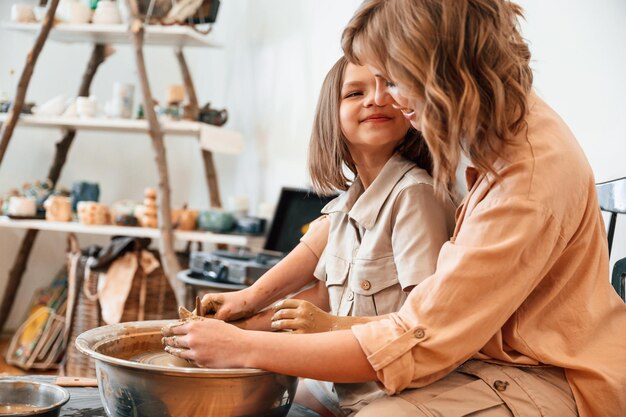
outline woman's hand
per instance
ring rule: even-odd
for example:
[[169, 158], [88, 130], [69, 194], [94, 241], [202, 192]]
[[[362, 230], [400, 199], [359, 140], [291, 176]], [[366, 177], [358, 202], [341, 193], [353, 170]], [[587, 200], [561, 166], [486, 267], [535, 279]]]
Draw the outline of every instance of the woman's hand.
[[244, 331], [230, 324], [217, 320], [204, 318], [163, 327], [161, 331], [163, 337], [162, 341], [165, 346], [165, 351], [180, 358], [191, 361], [200, 367], [215, 368], [233, 368], [244, 367], [245, 360], [243, 356], [247, 350], [242, 348], [243, 336]]
[[276, 312], [272, 317], [272, 330], [291, 330], [297, 333], [317, 333], [335, 330], [339, 317], [327, 313], [308, 301], [295, 299], [285, 299], [275, 304], [273, 308]]
[[214, 318], [225, 321], [233, 321], [248, 318], [258, 311], [251, 292], [246, 290], [226, 293], [210, 293], [203, 296], [202, 301], [203, 311], [205, 315], [214, 315]]

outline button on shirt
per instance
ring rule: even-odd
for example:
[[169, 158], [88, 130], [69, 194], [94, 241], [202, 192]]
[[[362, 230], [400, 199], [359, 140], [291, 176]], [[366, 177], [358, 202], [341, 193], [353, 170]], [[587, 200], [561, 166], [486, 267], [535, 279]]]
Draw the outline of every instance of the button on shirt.
[[442, 377], [470, 358], [519, 366], [547, 364], [563, 367], [581, 416], [626, 416], [626, 307], [609, 284], [609, 265], [606, 235], [598, 204], [592, 171], [573, 135], [557, 114], [533, 94], [531, 98], [527, 126], [494, 164], [501, 181], [468, 168], [469, 191], [459, 210], [454, 237], [443, 246], [434, 273], [413, 289], [400, 311], [388, 319], [352, 327], [353, 332], [380, 380], [390, 394], [409, 388], [424, 386]]

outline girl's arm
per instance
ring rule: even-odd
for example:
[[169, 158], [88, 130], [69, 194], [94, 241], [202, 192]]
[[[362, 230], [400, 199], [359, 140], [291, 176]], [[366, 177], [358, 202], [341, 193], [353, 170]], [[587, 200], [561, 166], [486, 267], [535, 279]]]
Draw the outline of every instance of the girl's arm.
[[348, 316], [336, 316], [326, 312], [319, 308], [313, 303], [304, 300], [294, 296], [294, 298], [283, 300], [276, 304], [272, 309], [277, 312], [271, 317], [271, 328], [274, 330], [291, 330], [297, 333], [317, 333], [342, 330], [349, 330], [353, 325], [366, 323], [383, 319], [389, 315], [374, 316], [370, 317]]
[[302, 288], [315, 280], [313, 273], [318, 262], [320, 254], [327, 242], [329, 226], [328, 221], [323, 218], [312, 223], [310, 228], [300, 244], [275, 266], [268, 271], [250, 287], [240, 291], [228, 293], [213, 293], [207, 294], [202, 298], [203, 310], [208, 313], [215, 313], [215, 318], [228, 321], [232, 321], [248, 317], [278, 300]]
[[[275, 326], [273, 320], [276, 312], [277, 306], [271, 308], [267, 308], [248, 318], [238, 321], [230, 322], [243, 329], [254, 330], [268, 331], [275, 330], [282, 330], [288, 328], [281, 326]], [[322, 313], [328, 314], [319, 309], [329, 310], [328, 292], [324, 284], [318, 281], [315, 285], [292, 296], [288, 301], [302, 302], [312, 306]], [[281, 302], [278, 304], [283, 308]]]

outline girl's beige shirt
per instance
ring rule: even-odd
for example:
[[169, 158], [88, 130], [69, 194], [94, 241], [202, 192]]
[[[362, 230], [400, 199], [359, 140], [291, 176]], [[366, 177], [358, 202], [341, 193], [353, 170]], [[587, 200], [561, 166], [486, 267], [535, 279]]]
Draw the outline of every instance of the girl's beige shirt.
[[388, 393], [397, 393], [406, 388], [424, 386], [442, 377], [470, 358], [517, 366], [548, 364], [564, 368], [581, 416], [626, 416], [626, 306], [609, 284], [609, 262], [605, 228], [598, 204], [592, 170], [570, 130], [554, 111], [533, 94], [525, 130], [518, 135], [496, 163], [499, 182], [491, 175], [481, 175], [470, 167], [467, 172], [469, 193], [457, 211], [457, 223], [453, 238], [443, 246], [434, 273], [413, 289], [400, 311], [383, 320], [353, 327], [353, 332]]
[[[442, 200], [435, 196], [432, 179], [428, 173], [397, 154], [390, 158], [370, 186], [365, 190], [358, 177], [347, 191], [329, 203], [322, 211], [327, 217], [329, 229], [328, 241], [315, 272], [315, 276], [326, 283], [332, 314], [342, 316], [374, 316], [397, 312], [406, 300], [408, 291], [434, 272], [439, 252], [443, 244], [448, 241], [454, 229], [454, 205], [451, 199]], [[334, 384], [341, 410], [346, 415], [357, 410], [384, 394], [375, 383], [359, 384]], [[307, 237], [304, 242], [314, 240]]]

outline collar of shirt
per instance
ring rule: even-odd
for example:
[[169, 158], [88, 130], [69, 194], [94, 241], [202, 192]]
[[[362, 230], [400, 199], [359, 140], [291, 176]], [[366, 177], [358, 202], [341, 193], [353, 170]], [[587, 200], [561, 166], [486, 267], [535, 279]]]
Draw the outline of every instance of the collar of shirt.
[[342, 212], [346, 213], [354, 220], [365, 228], [370, 229], [374, 225], [379, 213], [385, 202], [398, 182], [403, 178], [406, 173], [416, 166], [414, 163], [404, 158], [398, 154], [394, 154], [387, 162], [370, 186], [365, 191], [358, 176], [347, 191], [329, 203], [322, 209], [322, 213], [327, 214], [335, 212]]

